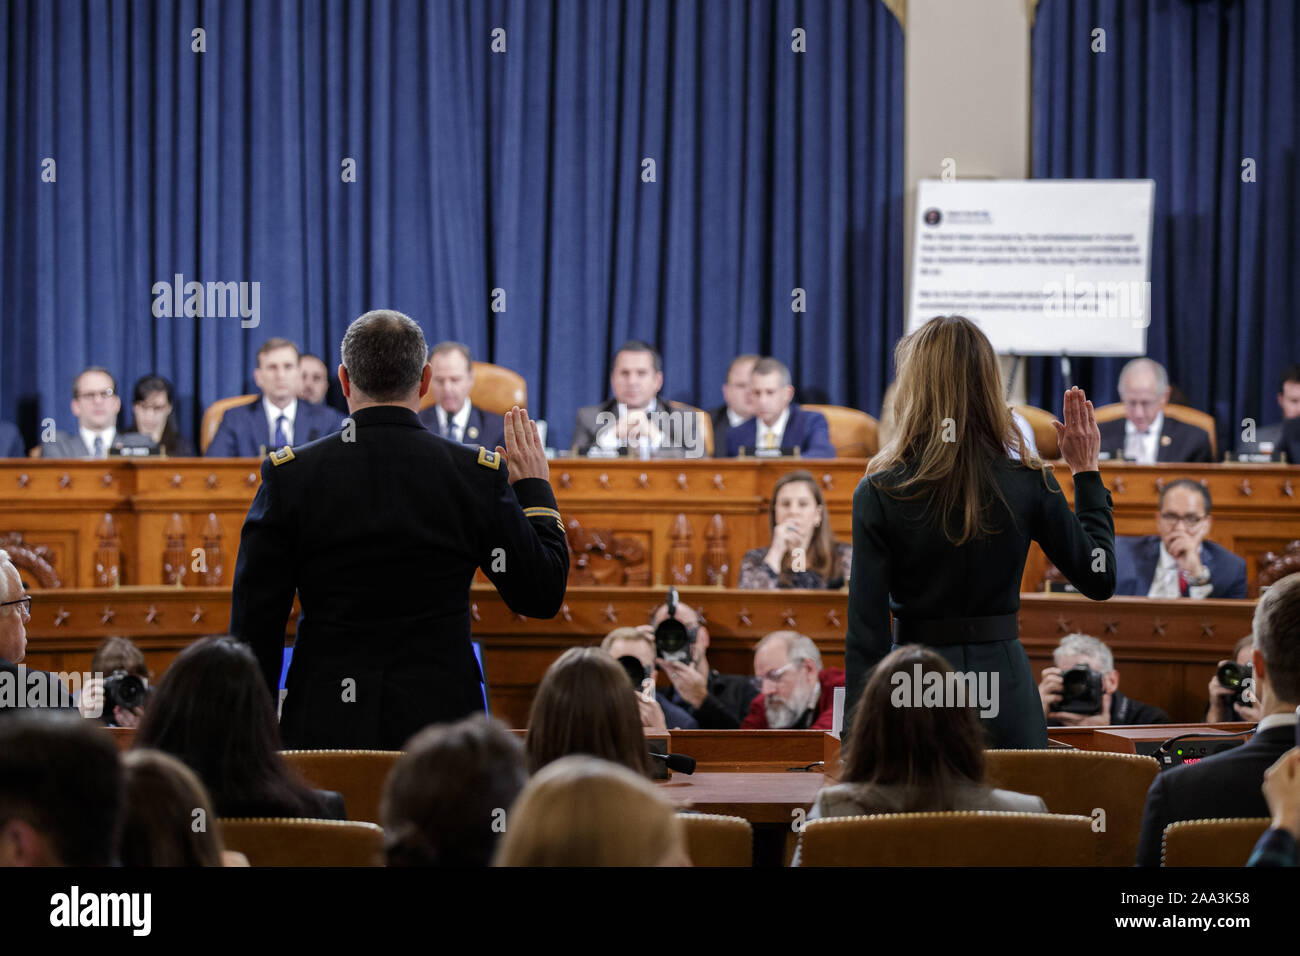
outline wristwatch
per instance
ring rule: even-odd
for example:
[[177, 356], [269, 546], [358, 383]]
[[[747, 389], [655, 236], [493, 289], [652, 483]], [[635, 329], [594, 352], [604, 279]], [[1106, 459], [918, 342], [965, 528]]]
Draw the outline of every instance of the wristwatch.
[[1210, 583], [1211, 577], [1209, 568], [1203, 565], [1203, 570], [1201, 575], [1194, 579], [1188, 579], [1189, 586], [1204, 586]]

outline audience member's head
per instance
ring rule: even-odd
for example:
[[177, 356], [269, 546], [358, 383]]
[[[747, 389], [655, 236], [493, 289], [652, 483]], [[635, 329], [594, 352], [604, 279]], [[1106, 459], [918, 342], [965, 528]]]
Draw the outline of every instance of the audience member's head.
[[722, 387], [722, 392], [727, 409], [736, 416], [746, 419], [754, 416], [753, 397], [750, 388], [750, 377], [754, 367], [760, 356], [753, 354], [743, 354], [733, 359], [728, 369], [726, 380]]
[[25, 594], [21, 577], [7, 551], [0, 549], [0, 660], [15, 664], [24, 660], [27, 641], [25, 626], [30, 619], [29, 608], [29, 599]]
[[[707, 677], [709, 673], [709, 666], [707, 662], [707, 653], [710, 643], [710, 636], [708, 628], [701, 620], [697, 611], [684, 601], [679, 601], [675, 614], [676, 619], [685, 627], [691, 640], [692, 661], [700, 672]], [[668, 609], [666, 604], [661, 604], [651, 613], [649, 625], [652, 630], [668, 617]]]
[[350, 410], [372, 404], [400, 404], [416, 410], [427, 389], [431, 374], [427, 360], [428, 349], [423, 332], [415, 321], [402, 313], [390, 310], [372, 310], [355, 319], [346, 331], [341, 348], [340, 382]]
[[[828, 581], [842, 577], [841, 558], [835, 537], [831, 528], [822, 491], [813, 475], [804, 469], [783, 474], [774, 485], [769, 513], [769, 532], [775, 534], [778, 525], [790, 528], [790, 539], [797, 537], [799, 543], [786, 549], [782, 563], [782, 583], [789, 585], [788, 575], [792, 569], [813, 571]], [[804, 567], [794, 567], [801, 562]]]
[[111, 636], [104, 639], [94, 653], [91, 663], [91, 672], [109, 675], [118, 670], [122, 670], [147, 682], [152, 677], [144, 654], [130, 639], [118, 636]]
[[115, 426], [121, 407], [121, 403], [115, 379], [107, 369], [97, 366], [92, 366], [83, 370], [74, 380], [71, 410], [81, 427], [94, 431], [101, 431]]
[[117, 841], [122, 797], [122, 772], [114, 742], [103, 729], [68, 712], [24, 710], [0, 718], [0, 866], [110, 866]]
[[791, 728], [805, 712], [816, 705], [821, 691], [819, 677], [822, 666], [820, 651], [811, 639], [795, 631], [786, 630], [769, 633], [758, 643], [754, 655], [754, 674], [761, 685], [768, 726], [773, 729]]
[[184, 761], [207, 787], [219, 816], [319, 816], [323, 809], [315, 792], [292, 773], [281, 757], [279, 731], [273, 704], [256, 658], [247, 645], [229, 636], [200, 639], [183, 650], [162, 675], [137, 734], [135, 746], [166, 752]]
[[435, 402], [450, 416], [457, 415], [468, 400], [474, 384], [473, 363], [469, 347], [459, 342], [445, 341], [434, 346], [428, 359], [432, 372], [430, 387]]
[[1159, 496], [1157, 519], [1157, 529], [1167, 551], [1173, 555], [1179, 555], [1189, 547], [1199, 548], [1209, 534], [1212, 526], [1211, 511], [1211, 497], [1208, 489], [1195, 480], [1180, 478], [1166, 483]]
[[422, 730], [406, 744], [405, 753], [389, 773], [380, 810], [385, 836], [387, 866], [481, 867], [489, 865], [506, 825], [505, 815], [528, 780], [523, 748], [503, 723], [479, 714], [454, 724], [434, 725]]
[[1293, 711], [1300, 705], [1300, 573], [1289, 575], [1274, 583], [1260, 599], [1254, 613], [1252, 631], [1253, 639], [1252, 662], [1255, 694], [1263, 715]]
[[[644, 679], [653, 678], [656, 648], [653, 632], [647, 627], [637, 627], [624, 626], [615, 629], [606, 634], [599, 647], [617, 661], [633, 681], [634, 687], [640, 688]], [[637, 668], [631, 668], [624, 658], [633, 658], [636, 662]], [[640, 677], [632, 676], [635, 669]]]
[[577, 753], [592, 755], [620, 764], [649, 777], [652, 770], [635, 695], [629, 692], [629, 678], [619, 663], [606, 652], [594, 647], [574, 647], [564, 652], [548, 669], [540, 683], [531, 709], [525, 744], [530, 772], [534, 772], [560, 757]]
[[632, 409], [644, 409], [657, 397], [663, 384], [663, 370], [660, 355], [653, 347], [642, 341], [632, 340], [623, 344], [615, 354], [610, 380], [614, 399]]
[[174, 417], [175, 399], [175, 389], [171, 382], [162, 376], [151, 374], [138, 379], [133, 388], [132, 407], [134, 426], [137, 432], [147, 436], [169, 454], [174, 454], [179, 450], [180, 434]]
[[951, 808], [956, 789], [984, 783], [984, 742], [975, 706], [948, 706], [952, 701], [945, 699], [942, 706], [906, 706], [914, 699], [909, 687], [915, 680], [947, 682], [954, 669], [936, 652], [915, 644], [903, 646], [886, 655], [874, 668], [855, 711], [853, 721], [842, 743], [842, 781], [895, 788], [901, 795], [896, 810], [901, 812]]
[[1280, 378], [1277, 399], [1284, 420], [1300, 417], [1300, 364], [1292, 364], [1285, 369]]
[[254, 380], [265, 399], [278, 408], [285, 407], [298, 396], [300, 381], [299, 361], [300, 355], [298, 348], [292, 341], [278, 336], [264, 341], [257, 351]]
[[1103, 694], [1113, 694], [1118, 688], [1120, 679], [1115, 665], [1112, 651], [1105, 643], [1092, 636], [1080, 633], [1072, 633], [1063, 637], [1053, 652], [1054, 665], [1061, 671], [1065, 672], [1081, 664], [1085, 665], [1101, 675]]
[[1117, 389], [1125, 410], [1125, 415], [1138, 431], [1143, 432], [1149, 428], [1169, 401], [1170, 389], [1167, 373], [1163, 366], [1149, 358], [1135, 358], [1126, 363], [1120, 373]]
[[607, 761], [584, 755], [563, 757], [541, 769], [527, 784], [509, 815], [509, 828], [501, 843], [496, 863], [501, 866], [608, 866], [633, 867], [690, 865], [683, 829], [673, 807], [664, 800], [645, 777]]
[[132, 750], [122, 756], [125, 795], [118, 855], [123, 866], [158, 867], [222, 866], [222, 843], [217, 819], [208, 792], [196, 775], [178, 759], [156, 750]]
[[793, 401], [794, 390], [789, 369], [779, 360], [769, 357], [763, 357], [754, 364], [749, 377], [749, 384], [753, 414], [769, 427], [773, 426]]
[[329, 371], [324, 361], [316, 355], [304, 352], [299, 358], [299, 398], [312, 404], [321, 404], [325, 400], [330, 384]]

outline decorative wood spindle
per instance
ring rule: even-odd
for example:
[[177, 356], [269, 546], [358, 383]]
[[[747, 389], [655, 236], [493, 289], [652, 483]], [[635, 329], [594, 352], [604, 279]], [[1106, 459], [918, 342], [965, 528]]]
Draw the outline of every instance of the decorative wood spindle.
[[180, 513], [173, 513], [167, 524], [164, 534], [165, 542], [162, 565], [163, 584], [168, 585], [183, 586], [183, 581], [188, 563], [189, 556], [185, 546], [185, 528]]
[[692, 545], [693, 531], [684, 513], [679, 513], [674, 519], [669, 533], [670, 545], [668, 560], [669, 582], [674, 585], [684, 585], [692, 583], [694, 568], [692, 557]]
[[220, 586], [223, 582], [223, 571], [224, 559], [222, 547], [222, 534], [219, 522], [215, 513], [209, 513], [201, 535], [205, 569], [201, 573], [204, 586]]
[[707, 547], [704, 560], [705, 584], [720, 587], [727, 587], [730, 579], [730, 557], [728, 549], [728, 531], [720, 513], [711, 518], [706, 534]]
[[118, 588], [121, 582], [121, 564], [120, 537], [111, 513], [104, 513], [96, 531], [97, 545], [94, 561], [94, 587]]

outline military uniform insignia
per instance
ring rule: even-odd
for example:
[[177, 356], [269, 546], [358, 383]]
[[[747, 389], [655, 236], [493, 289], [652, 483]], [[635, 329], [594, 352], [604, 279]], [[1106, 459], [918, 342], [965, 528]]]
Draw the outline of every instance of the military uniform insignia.
[[1172, 440], [1171, 436], [1166, 435], [1162, 435], [1160, 441], [1160, 445], [1167, 447], [1172, 444]]
[[500, 459], [496, 452], [490, 451], [480, 445], [477, 461], [477, 464], [493, 470], [498, 470], [500, 465]]
[[560, 513], [555, 509], [542, 506], [533, 506], [522, 509], [527, 517], [553, 517], [561, 533], [566, 532]]
[[479, 430], [474, 426], [470, 426], [466, 433], [467, 437], [471, 440], [477, 439], [479, 435]]
[[269, 456], [271, 461], [274, 466], [279, 466], [290, 461], [294, 460], [295, 456], [291, 447], [286, 445], [278, 451], [271, 452]]

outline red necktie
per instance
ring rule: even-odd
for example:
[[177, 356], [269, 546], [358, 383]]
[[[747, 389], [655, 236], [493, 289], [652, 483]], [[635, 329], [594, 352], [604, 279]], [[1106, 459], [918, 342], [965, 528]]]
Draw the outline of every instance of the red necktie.
[[1189, 597], [1189, 587], [1187, 575], [1184, 570], [1179, 569], [1178, 576], [1180, 597]]

